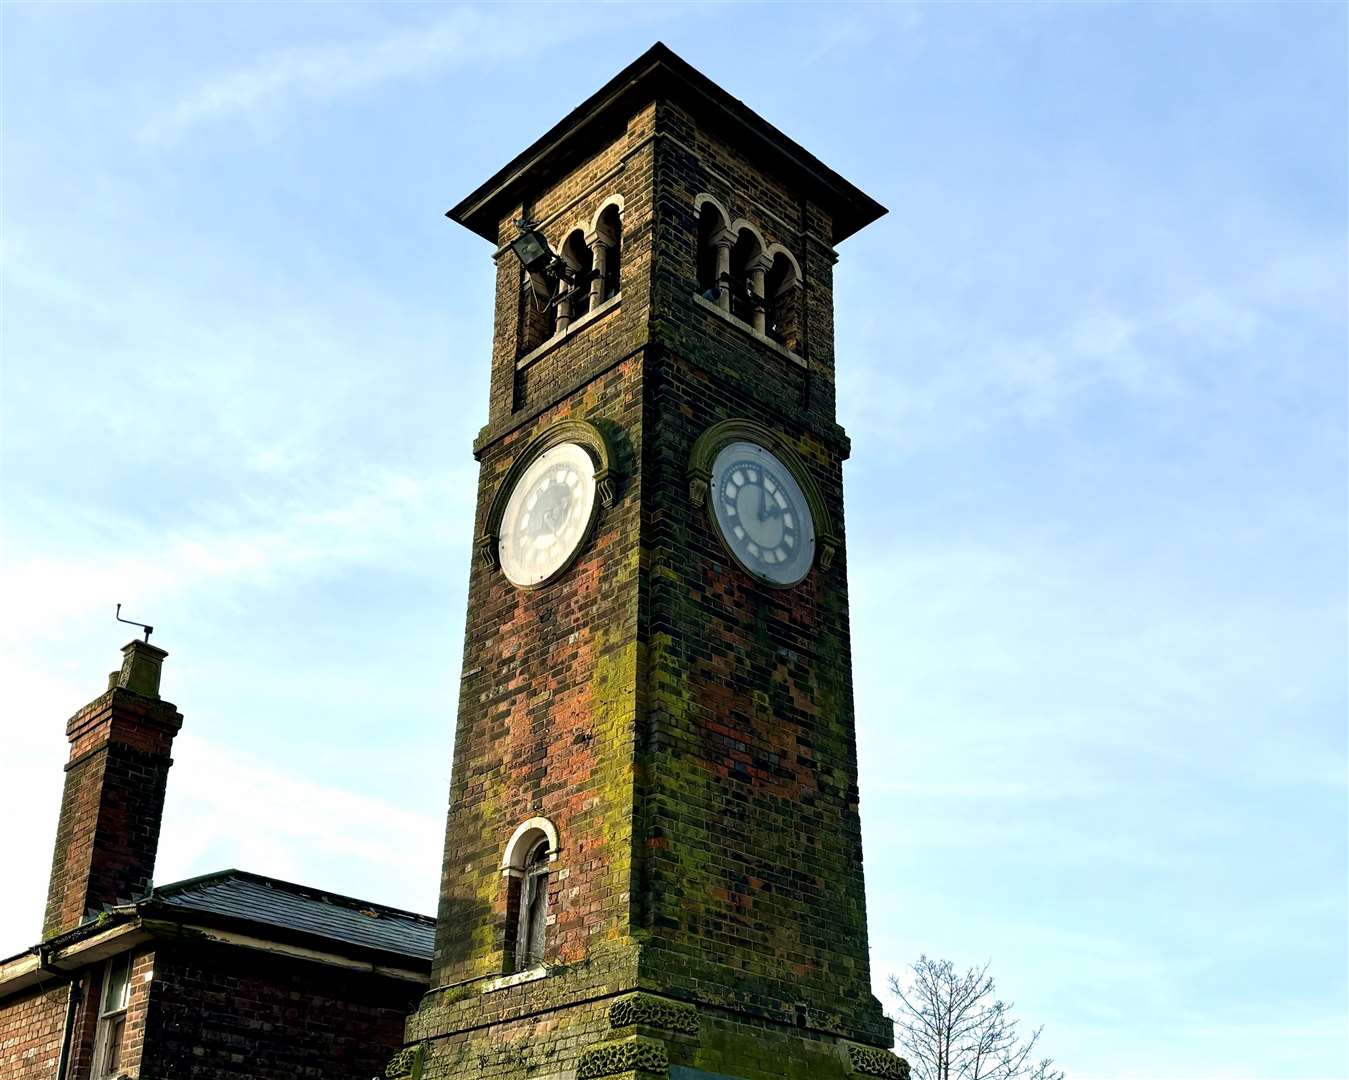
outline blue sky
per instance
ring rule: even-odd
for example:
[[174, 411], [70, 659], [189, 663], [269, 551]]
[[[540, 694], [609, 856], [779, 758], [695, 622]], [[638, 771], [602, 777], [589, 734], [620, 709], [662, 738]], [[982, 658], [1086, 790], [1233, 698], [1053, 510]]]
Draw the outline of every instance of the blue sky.
[[[490, 249], [441, 213], [657, 38], [661, 39], [890, 208], [889, 216], [841, 246], [837, 275], [840, 418], [855, 442], [846, 477], [867, 873], [877, 982], [926, 951], [967, 965], [989, 959], [1003, 989], [1073, 1078], [1344, 1078], [1346, 1061], [1346, 8], [1342, 5], [447, 6], [6, 4], [0, 11], [3, 71], [3, 364], [4, 674], [9, 706], [0, 741], [0, 815], [11, 882], [0, 896], [0, 954], [29, 945], [38, 930], [65, 753], [63, 719], [98, 692], [127, 635], [111, 618], [119, 600], [170, 652], [163, 689], [184, 710], [161, 847], [161, 881], [233, 865], [427, 911], [434, 910], [476, 477], [468, 445], [486, 415]], [[542, 87], [524, 72], [539, 57], [552, 66]]]

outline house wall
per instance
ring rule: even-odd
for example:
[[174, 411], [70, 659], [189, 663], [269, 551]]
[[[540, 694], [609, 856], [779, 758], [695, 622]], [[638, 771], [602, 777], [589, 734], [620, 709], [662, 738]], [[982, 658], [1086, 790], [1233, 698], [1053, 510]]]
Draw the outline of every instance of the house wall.
[[56, 1073], [69, 988], [62, 985], [47, 990], [35, 989], [0, 1002], [0, 1076], [12, 1080], [45, 1080]]
[[[83, 1080], [93, 1074], [99, 1005], [106, 962], [102, 961], [76, 973], [73, 982], [26, 991], [0, 1001], [0, 1077], [4, 1080], [50, 1080], [57, 1075], [67, 1002], [72, 985], [78, 988], [79, 996], [72, 1029], [69, 1076], [73, 1080]], [[150, 976], [155, 968], [154, 950], [142, 948], [132, 953], [131, 986], [121, 1050], [122, 1073], [133, 1078], [140, 1077], [141, 1045], [151, 993]], [[52, 975], [53, 982], [65, 977]]]
[[139, 1076], [163, 1080], [290, 1080], [307, 1075], [330, 1080], [364, 1080], [383, 1074], [389, 1058], [402, 1043], [403, 1022], [425, 989], [421, 985], [218, 944], [183, 942], [162, 944], [156, 956]]

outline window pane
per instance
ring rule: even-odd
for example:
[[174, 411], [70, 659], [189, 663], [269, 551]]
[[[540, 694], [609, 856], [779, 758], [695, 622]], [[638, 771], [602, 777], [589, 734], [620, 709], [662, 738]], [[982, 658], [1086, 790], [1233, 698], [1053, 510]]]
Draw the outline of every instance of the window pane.
[[104, 1061], [104, 1075], [116, 1075], [121, 1066], [122, 1054], [122, 1042], [125, 1026], [125, 1015], [114, 1018], [108, 1022], [107, 1042]]
[[120, 1010], [126, 1007], [129, 995], [129, 979], [130, 955], [126, 954], [110, 961], [106, 977], [103, 998], [103, 1013]]

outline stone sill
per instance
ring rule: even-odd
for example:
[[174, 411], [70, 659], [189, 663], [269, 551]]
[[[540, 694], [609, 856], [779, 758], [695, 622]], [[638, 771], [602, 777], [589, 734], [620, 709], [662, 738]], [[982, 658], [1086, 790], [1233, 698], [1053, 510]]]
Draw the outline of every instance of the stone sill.
[[516, 361], [516, 370], [522, 370], [531, 365], [568, 340], [581, 329], [602, 318], [619, 306], [622, 295], [620, 291], [569, 324], [565, 331], [556, 334]]
[[755, 330], [753, 326], [736, 317], [713, 302], [708, 300], [700, 293], [694, 291], [692, 295], [695, 302], [745, 333], [761, 344], [766, 346], [790, 362], [803, 369], [807, 369], [808, 365], [806, 360], [769, 337]]
[[544, 965], [539, 965], [524, 971], [498, 977], [486, 983], [482, 990], [484, 994], [544, 978], [548, 973], [548, 969]]

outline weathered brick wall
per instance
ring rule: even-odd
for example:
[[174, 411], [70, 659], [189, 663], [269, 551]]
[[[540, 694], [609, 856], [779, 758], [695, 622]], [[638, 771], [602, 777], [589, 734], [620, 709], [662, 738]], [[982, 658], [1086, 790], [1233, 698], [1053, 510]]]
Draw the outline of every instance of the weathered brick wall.
[[517, 362], [535, 343], [525, 332], [526, 314], [522, 307], [522, 272], [519, 262], [507, 248], [499, 252], [496, 261], [496, 293], [489, 424], [497, 430], [523, 413], [543, 408], [589, 372], [601, 341], [607, 356], [625, 355], [645, 341], [652, 216], [650, 198], [654, 150], [652, 136], [655, 114], [653, 105], [633, 116], [612, 144], [502, 219], [498, 231], [503, 245], [515, 236], [515, 221], [525, 215], [536, 221], [552, 245], [558, 248], [575, 227], [586, 229], [607, 199], [615, 194], [623, 199], [620, 290], [624, 299], [617, 310], [604, 317], [605, 333], [578, 332], [538, 361], [519, 371]]
[[[476, 529], [483, 530], [491, 498], [518, 452], [554, 422], [567, 417], [589, 419], [611, 434], [621, 476], [614, 506], [600, 509], [593, 533], [576, 562], [558, 582], [533, 591], [514, 588], [500, 572], [475, 559], [471, 574], [462, 683], [446, 840], [433, 986], [502, 972], [505, 952], [507, 882], [499, 870], [504, 847], [518, 824], [534, 816], [548, 817], [558, 829], [560, 854], [550, 876], [550, 918], [544, 960], [551, 965], [582, 961], [594, 941], [609, 942], [628, 933], [634, 743], [637, 705], [640, 480], [634, 466], [640, 454], [641, 353], [601, 374], [568, 399], [484, 447]], [[598, 337], [611, 331], [603, 321], [588, 328]]]
[[163, 808], [172, 741], [183, 720], [172, 704], [121, 687], [112, 689], [78, 712], [66, 725], [71, 747], [67, 765], [43, 929], [45, 938], [77, 926], [87, 910], [143, 895], [151, 883]]
[[420, 989], [403, 982], [223, 945], [178, 943], [161, 945], [156, 956], [149, 1009], [145, 1019], [147, 1037], [138, 1075], [159, 1080], [283, 1080], [309, 1076], [332, 1080], [365, 1080], [380, 1075], [402, 1039], [403, 1020], [420, 995]]
[[47, 990], [34, 990], [0, 1001], [0, 1076], [10, 1080], [49, 1080], [56, 1075], [69, 989], [66, 985]]
[[[613, 143], [501, 222], [502, 236], [512, 235], [512, 219], [527, 210], [556, 246], [576, 226], [589, 222], [612, 195], [623, 198], [620, 300], [519, 371], [519, 265], [508, 252], [499, 257], [490, 421], [477, 442], [481, 471], [475, 535], [482, 533], [491, 501], [513, 461], [533, 439], [562, 418], [586, 419], [606, 431], [617, 455], [617, 502], [600, 513], [579, 558], [560, 581], [538, 590], [520, 590], [475, 557], [471, 580], [433, 986], [502, 973], [506, 959], [508, 882], [499, 873], [504, 846], [518, 824], [533, 816], [547, 817], [559, 830], [560, 855], [551, 875], [545, 963], [560, 966], [584, 961], [597, 943], [610, 947], [628, 937], [631, 897], [632, 795], [637, 711], [639, 536], [642, 370], [650, 287], [654, 106], [635, 113]], [[554, 984], [558, 999], [587, 994], [582, 978], [574, 991]]]
[[[0, 1001], [0, 1078], [20, 1080], [52, 1080], [56, 1075], [70, 983], [43, 990], [37, 990]], [[100, 962], [76, 974], [74, 984], [79, 991], [72, 1030], [70, 1054], [70, 1076], [78, 1079], [92, 1075], [98, 1019], [106, 962]], [[133, 952], [126, 1024], [121, 1045], [121, 1072], [133, 1078], [140, 1075], [141, 1047], [151, 986], [147, 978], [154, 968], [154, 952], [144, 948]]]
[[[848, 450], [820, 372], [832, 370], [832, 343], [824, 332], [809, 331], [806, 401], [797, 400], [790, 363], [747, 332], [690, 302], [696, 270], [688, 245], [667, 245], [659, 251], [655, 312], [666, 347], [646, 370], [649, 420], [644, 445], [644, 555], [651, 572], [651, 690], [646, 781], [639, 795], [647, 855], [641, 893], [651, 904], [643, 922], [654, 932], [649, 969], [671, 988], [746, 1008], [791, 1023], [803, 1004], [809, 1025], [888, 1042], [888, 1026], [870, 994], [853, 719], [845, 548], [827, 571], [818, 565], [800, 585], [782, 591], [757, 583], [732, 560], [711, 527], [707, 508], [690, 505], [686, 470], [693, 441], [710, 425], [733, 416], [751, 418], [779, 434], [810, 470], [843, 536], [842, 463]], [[736, 184], [724, 191], [750, 218], [762, 199], [783, 216], [782, 194], [706, 133], [687, 131], [688, 116], [670, 109], [680, 139], [663, 141], [657, 167], [657, 205], [674, 219], [668, 231], [693, 237], [692, 197], [718, 180], [708, 161]], [[807, 294], [829, 290], [827, 269], [808, 261]]]

